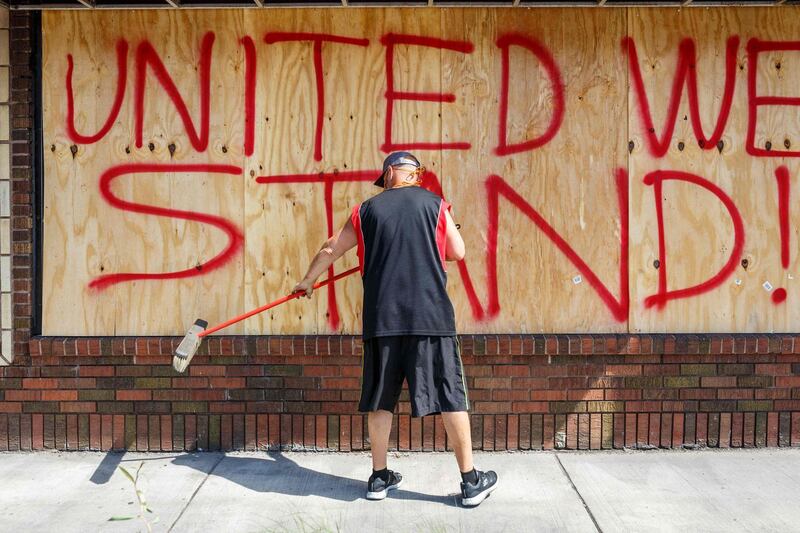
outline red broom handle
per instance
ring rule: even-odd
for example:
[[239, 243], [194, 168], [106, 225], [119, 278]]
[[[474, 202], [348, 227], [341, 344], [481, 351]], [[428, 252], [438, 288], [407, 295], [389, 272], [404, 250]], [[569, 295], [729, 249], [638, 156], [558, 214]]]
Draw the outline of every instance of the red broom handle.
[[[296, 298], [298, 298], [305, 294], [302, 290], [282, 297], [274, 301], [252, 310], [241, 315], [230, 319], [220, 324], [206, 330], [198, 334], [199, 339], [257, 314]], [[336, 275], [326, 280], [316, 283], [313, 287], [315, 290], [352, 274], [358, 271], [360, 267], [356, 267]]]

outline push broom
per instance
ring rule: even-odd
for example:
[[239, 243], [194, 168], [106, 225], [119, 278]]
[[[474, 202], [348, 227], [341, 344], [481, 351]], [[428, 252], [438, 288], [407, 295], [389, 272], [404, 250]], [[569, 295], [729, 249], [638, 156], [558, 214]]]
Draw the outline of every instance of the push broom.
[[[298, 298], [303, 295], [303, 290], [282, 297], [274, 301], [240, 315], [207, 329], [208, 321], [197, 319], [179, 345], [173, 357], [173, 368], [180, 373], [184, 372], [189, 365], [193, 357], [199, 348], [203, 338], [209, 335], [252, 316], [260, 313], [294, 299]], [[360, 267], [356, 267], [317, 283], [313, 286], [315, 290], [357, 272]]]

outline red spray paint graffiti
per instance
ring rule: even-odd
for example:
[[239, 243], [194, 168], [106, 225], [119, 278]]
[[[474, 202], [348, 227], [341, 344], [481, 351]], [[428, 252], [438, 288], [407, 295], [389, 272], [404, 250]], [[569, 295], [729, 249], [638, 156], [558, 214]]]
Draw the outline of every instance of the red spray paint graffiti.
[[[745, 232], [742, 218], [737, 207], [729, 196], [718, 186], [703, 178], [690, 173], [675, 171], [655, 171], [647, 174], [643, 180], [645, 184], [653, 186], [657, 218], [659, 245], [658, 293], [645, 298], [645, 307], [663, 308], [671, 300], [693, 297], [706, 293], [721, 285], [734, 271], [741, 257], [745, 240]], [[715, 195], [727, 209], [733, 223], [734, 235], [734, 244], [727, 262], [718, 273], [702, 283], [686, 288], [671, 291], [667, 289], [667, 263], [665, 233], [663, 210], [663, 182], [670, 180], [680, 181], [693, 184], [705, 189]]]
[[201, 41], [199, 68], [200, 92], [200, 130], [199, 135], [187, 108], [186, 104], [156, 51], [147, 40], [140, 43], [136, 52], [136, 61], [135, 96], [134, 102], [136, 147], [141, 147], [143, 143], [144, 101], [147, 67], [149, 65], [155, 76], [174, 104], [183, 122], [188, 137], [195, 150], [202, 152], [207, 149], [209, 134], [211, 53], [215, 37], [214, 32], [207, 32]]
[[562, 236], [546, 221], [544, 217], [499, 176], [490, 176], [486, 181], [486, 188], [489, 214], [487, 244], [487, 276], [489, 287], [488, 315], [492, 317], [497, 315], [500, 310], [497, 282], [497, 244], [499, 215], [498, 200], [501, 195], [532, 220], [537, 227], [567, 258], [578, 270], [600, 297], [617, 321], [627, 320], [629, 306], [628, 269], [628, 179], [626, 170], [621, 168], [616, 171], [615, 183], [617, 191], [620, 220], [620, 268], [619, 273], [620, 295], [619, 299], [615, 297], [593, 271]]
[[76, 143], [87, 144], [95, 143], [106, 135], [110, 130], [119, 114], [124, 97], [127, 83], [127, 64], [128, 42], [121, 38], [116, 44], [117, 62], [117, 79], [115, 97], [107, 119], [103, 126], [94, 135], [83, 135], [77, 132], [75, 125], [75, 109], [72, 79], [73, 79], [73, 57], [71, 53], [67, 55], [68, 66], [66, 76], [66, 94], [67, 102], [66, 125], [67, 134], [70, 140]]
[[255, 103], [257, 82], [256, 73], [256, 54], [255, 45], [251, 37], [245, 36], [241, 40], [245, 53], [245, 129], [244, 150], [245, 156], [251, 156], [254, 150], [255, 128]]
[[800, 51], [800, 41], [764, 41], [754, 38], [749, 40], [747, 45], [748, 65], [748, 123], [745, 147], [748, 154], [757, 157], [800, 157], [800, 151], [794, 150], [773, 150], [771, 144], [762, 148], [756, 147], [755, 142], [756, 127], [758, 119], [758, 108], [762, 106], [781, 106], [796, 107], [800, 106], [800, 97], [759, 96], [757, 90], [758, 56], [763, 53], [774, 51]]
[[[359, 182], [372, 183], [380, 172], [379, 170], [359, 170], [355, 171], [336, 171], [328, 173], [281, 175], [261, 176], [256, 178], [256, 182], [262, 184], [293, 183], [324, 183], [324, 200], [327, 228], [327, 234], [332, 235], [335, 230], [333, 218], [333, 184], [338, 183]], [[331, 329], [338, 330], [340, 323], [340, 318], [336, 296], [336, 281], [328, 286], [328, 321]], [[423, 176], [423, 186], [442, 197], [442, 191], [440, 183], [436, 175], [427, 171]], [[329, 276], [333, 277], [334, 269], [332, 265], [329, 269]]]
[[322, 160], [322, 138], [325, 108], [323, 68], [322, 46], [323, 42], [345, 44], [367, 47], [369, 43], [369, 39], [359, 39], [336, 35], [313, 33], [290, 33], [272, 32], [265, 35], [264, 40], [268, 45], [280, 42], [303, 41], [313, 41], [313, 49], [317, 102], [317, 108], [314, 149], [314, 158], [317, 162]]
[[[564, 86], [560, 72], [552, 55], [547, 48], [537, 41], [526, 36], [515, 34], [508, 34], [499, 38], [496, 43], [502, 53], [502, 63], [499, 120], [499, 144], [494, 151], [498, 155], [509, 155], [515, 153], [532, 150], [548, 143], [555, 136], [563, 121], [565, 104], [564, 99]], [[545, 132], [533, 139], [518, 143], [509, 145], [507, 139], [508, 105], [509, 92], [510, 58], [510, 46], [518, 46], [526, 49], [536, 56], [549, 77], [553, 93], [553, 108], [551, 120]]]
[[649, 102], [645, 89], [635, 42], [628, 36], [622, 40], [623, 52], [628, 54], [632, 86], [637, 99], [643, 128], [649, 151], [653, 157], [661, 157], [666, 154], [673, 135], [684, 85], [687, 89], [692, 127], [700, 147], [707, 150], [714, 149], [721, 138], [728, 119], [734, 94], [737, 60], [736, 56], [739, 44], [739, 36], [733, 36], [728, 39], [726, 49], [726, 70], [725, 85], [720, 110], [715, 128], [710, 137], [706, 138], [703, 129], [699, 108], [697, 86], [696, 54], [694, 40], [686, 38], [682, 40], [679, 46], [677, 65], [666, 115], [666, 119], [660, 139], [656, 136]]
[[[627, 276], [628, 266], [628, 207], [627, 174], [624, 169], [617, 169], [616, 184], [618, 197], [621, 229], [620, 246], [620, 299], [615, 298], [592, 270], [557, 231], [526, 201], [514, 189], [498, 176], [490, 176], [486, 182], [487, 199], [489, 212], [488, 229], [488, 240], [486, 256], [488, 286], [488, 302], [486, 310], [481, 304], [465, 261], [458, 261], [458, 268], [474, 319], [481, 320], [497, 316], [500, 310], [497, 282], [497, 242], [499, 214], [498, 203], [501, 195], [531, 219], [534, 223], [578, 269], [597, 293], [618, 321], [625, 321], [629, 307], [629, 296]], [[285, 183], [324, 183], [326, 188], [325, 201], [328, 235], [334, 232], [331, 190], [334, 182], [373, 182], [379, 170], [311, 174], [260, 176], [255, 180], [262, 184]], [[339, 322], [334, 283], [328, 292], [329, 323], [333, 329], [337, 329]], [[443, 197], [441, 185], [435, 174], [428, 172], [423, 178], [423, 186]]]
[[[788, 168], [782, 165], [775, 170], [778, 193], [778, 201], [779, 223], [781, 246], [781, 264], [784, 269], [788, 269], [790, 262], [790, 221], [789, 216], [790, 194], [790, 178]], [[781, 287], [774, 290], [772, 294], [772, 300], [776, 305], [782, 303], [786, 300], [787, 294], [785, 289]]]
[[160, 273], [117, 273], [100, 276], [91, 281], [89, 287], [100, 290], [117, 283], [139, 280], [157, 280], [189, 278], [206, 274], [222, 267], [230, 261], [243, 246], [243, 234], [231, 221], [221, 217], [207, 214], [160, 207], [123, 200], [116, 196], [111, 189], [112, 182], [121, 176], [149, 173], [161, 174], [179, 172], [222, 174], [241, 176], [243, 170], [239, 167], [226, 165], [192, 164], [124, 164], [109, 168], [100, 177], [99, 186], [102, 197], [111, 205], [123, 211], [194, 221], [216, 227], [224, 232], [228, 238], [228, 243], [224, 250], [203, 264], [180, 271]]
[[[658, 291], [645, 299], [645, 306], [661, 310], [671, 300], [696, 296], [714, 290], [731, 275], [743, 251], [745, 231], [740, 213], [731, 198], [716, 185], [696, 175], [671, 169], [648, 173], [643, 182], [653, 186], [658, 227], [660, 264]], [[559, 67], [547, 47], [531, 37], [514, 33], [502, 35], [496, 42], [502, 61], [499, 95], [497, 155], [505, 156], [538, 148], [551, 141], [561, 128], [565, 112], [564, 85]], [[703, 283], [683, 289], [668, 290], [662, 182], [669, 180], [682, 181], [705, 189], [715, 195], [727, 209], [733, 224], [734, 247], [723, 269]], [[486, 263], [487, 275], [487, 305], [481, 303], [464, 260], [457, 263], [474, 320], [497, 317], [501, 306], [497, 284], [498, 229], [501, 197], [528, 217], [585, 278], [618, 322], [626, 320], [629, 312], [628, 265], [628, 175], [623, 168], [614, 172], [620, 220], [620, 251], [619, 296], [615, 296], [561, 234], [521, 194], [498, 175], [490, 175], [484, 183], [488, 210]], [[720, 139], [728, 122], [734, 93], [738, 36], [727, 39], [725, 59], [725, 85], [713, 133], [706, 138], [700, 118], [696, 66], [696, 46], [690, 38], [679, 42], [678, 59], [661, 135], [656, 135], [635, 44], [629, 37], [622, 40], [623, 51], [629, 58], [632, 91], [636, 99], [649, 153], [658, 158], [668, 151], [685, 85], [694, 134], [703, 149], [712, 149]], [[199, 268], [167, 273], [123, 273], [100, 276], [91, 282], [93, 288], [102, 289], [116, 283], [138, 279], [171, 279], [203, 275], [226, 264], [241, 249], [243, 240], [240, 230], [228, 220], [210, 215], [162, 208], [122, 200], [111, 192], [111, 181], [126, 174], [177, 172], [205, 172], [241, 175], [242, 170], [234, 165], [118, 165], [107, 170], [100, 178], [100, 192], [111, 205], [124, 211], [196, 221], [219, 228], [229, 237], [225, 249]], [[148, 67], [177, 109], [194, 150], [206, 152], [209, 139], [211, 56], [215, 35], [208, 31], [201, 40], [197, 65], [199, 86], [199, 119], [194, 121], [184, 100], [153, 45], [144, 40], [136, 47], [134, 90], [135, 143], [142, 147], [145, 90]], [[546, 130], [532, 139], [509, 142], [508, 129], [510, 78], [510, 49], [517, 45], [534, 55], [546, 74], [553, 91], [552, 113]], [[404, 100], [438, 103], [453, 103], [455, 94], [396, 91], [394, 56], [397, 46], [421, 46], [465, 54], [474, 52], [471, 42], [390, 33], [380, 38], [385, 49], [386, 109], [383, 152], [401, 149], [467, 150], [470, 142], [397, 142], [391, 137], [395, 103]], [[769, 51], [800, 51], [800, 42], [770, 42], [751, 39], [748, 43], [748, 126], [746, 150], [755, 157], [798, 156], [800, 151], [760, 149], [753, 146], [759, 106], [800, 106], [800, 97], [760, 96], [755, 89], [759, 54]], [[314, 138], [314, 160], [322, 161], [322, 139], [325, 111], [323, 42], [368, 47], [369, 39], [316, 33], [292, 33], [270, 32], [263, 37], [267, 44], [289, 41], [312, 43], [315, 76], [317, 109]], [[122, 39], [116, 45], [117, 85], [114, 101], [104, 124], [95, 134], [81, 134], [76, 131], [72, 54], [67, 57], [66, 87], [67, 99], [67, 133], [72, 142], [90, 144], [106, 136], [118, 117], [126, 93], [128, 43]], [[327, 231], [333, 234], [333, 184], [341, 182], [372, 182], [377, 170], [258, 177], [257, 183], [323, 183]], [[250, 36], [240, 38], [244, 56], [244, 153], [252, 156], [255, 143], [257, 64], [256, 45]], [[787, 269], [790, 261], [789, 174], [785, 165], [776, 169], [782, 266]], [[340, 326], [334, 285], [328, 292], [329, 322], [334, 330]], [[428, 187], [441, 195], [441, 183], [431, 172], [424, 177]], [[786, 300], [786, 290], [778, 287], [771, 296], [776, 304]]]
[[465, 150], [470, 148], [471, 144], [467, 142], [451, 142], [447, 143], [425, 142], [397, 142], [393, 141], [392, 133], [394, 102], [400, 100], [453, 103], [456, 95], [449, 93], [430, 93], [395, 91], [394, 62], [395, 45], [411, 45], [435, 48], [463, 53], [471, 53], [474, 49], [473, 43], [462, 41], [450, 41], [434, 38], [388, 33], [381, 38], [381, 43], [386, 46], [386, 76], [387, 90], [385, 95], [386, 99], [385, 140], [380, 149], [386, 153], [398, 150], [442, 150], [446, 149], [457, 150]]

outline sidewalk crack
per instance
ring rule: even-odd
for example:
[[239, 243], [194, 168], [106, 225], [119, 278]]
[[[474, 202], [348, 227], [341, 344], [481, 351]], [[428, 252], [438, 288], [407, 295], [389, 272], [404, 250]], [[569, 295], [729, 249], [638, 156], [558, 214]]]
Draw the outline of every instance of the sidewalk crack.
[[226, 456], [223, 452], [220, 457], [217, 461], [208, 472], [194, 491], [182, 509], [178, 516], [168, 529], [166, 533], [170, 533], [184, 514], [188, 507], [192, 502], [195, 497], [206, 481]]
[[572, 488], [578, 497], [589, 517], [592, 521], [594, 525], [597, 532], [600, 533], [603, 531], [600, 527], [597, 521], [590, 508], [577, 488], [568, 472], [564, 466], [561, 461], [558, 453], [553, 453], [563, 473], [569, 482]]

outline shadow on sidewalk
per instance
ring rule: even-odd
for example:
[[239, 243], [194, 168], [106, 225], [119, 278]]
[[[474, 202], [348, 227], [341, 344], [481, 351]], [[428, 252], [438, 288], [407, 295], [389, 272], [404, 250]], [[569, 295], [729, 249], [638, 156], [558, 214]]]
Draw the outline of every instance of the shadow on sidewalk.
[[[226, 456], [210, 475], [226, 479], [256, 492], [269, 492], [294, 496], [317, 496], [342, 501], [356, 501], [365, 497], [366, 481], [349, 478], [316, 471], [299, 465], [279, 452], [265, 453], [265, 458]], [[401, 487], [389, 497], [396, 499], [418, 501], [427, 501], [452, 506], [458, 506], [454, 495], [433, 495], [405, 490]], [[193, 454], [177, 456], [171, 463], [178, 465], [196, 467], [199, 463], [192, 460]]]

